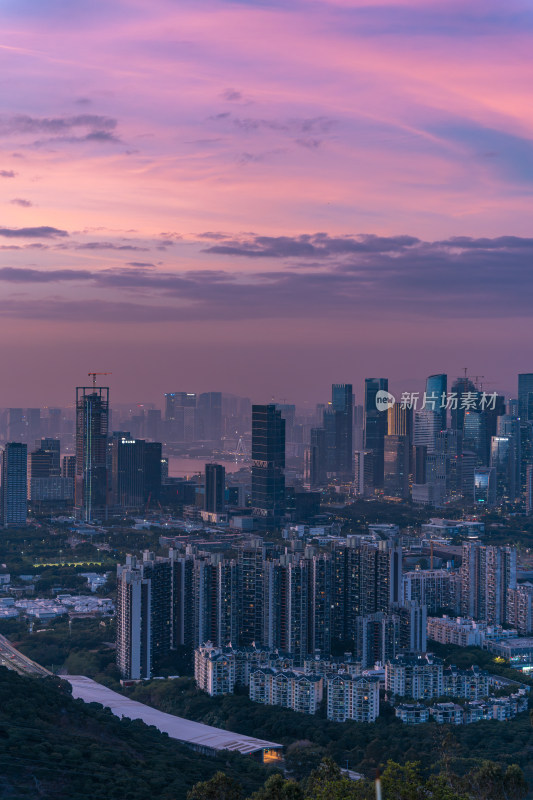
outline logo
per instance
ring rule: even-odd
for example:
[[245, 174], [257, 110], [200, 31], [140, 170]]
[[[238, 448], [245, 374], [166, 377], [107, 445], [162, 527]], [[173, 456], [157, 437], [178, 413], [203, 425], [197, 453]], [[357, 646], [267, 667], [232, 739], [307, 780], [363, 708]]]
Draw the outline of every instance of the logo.
[[383, 390], [379, 390], [376, 394], [376, 406], [379, 411], [385, 411], [390, 408], [395, 404], [395, 397], [388, 392]]

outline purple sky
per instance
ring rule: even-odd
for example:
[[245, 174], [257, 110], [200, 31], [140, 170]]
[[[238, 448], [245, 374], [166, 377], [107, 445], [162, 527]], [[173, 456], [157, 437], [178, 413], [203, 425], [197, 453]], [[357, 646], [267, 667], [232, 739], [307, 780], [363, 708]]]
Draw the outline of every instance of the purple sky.
[[0, 13], [0, 332], [2, 336], [0, 406], [68, 403], [89, 370], [109, 371], [113, 400], [159, 401], [164, 391], [220, 389], [248, 395], [256, 399], [324, 400], [331, 382], [353, 382], [358, 391], [365, 376], [388, 376], [394, 389], [416, 390], [431, 372], [484, 374], [487, 388], [516, 393], [516, 372], [531, 371], [533, 127], [533, 10], [529, 0], [450, 2], [415, 1], [298, 0], [126, 0], [4, 0]]

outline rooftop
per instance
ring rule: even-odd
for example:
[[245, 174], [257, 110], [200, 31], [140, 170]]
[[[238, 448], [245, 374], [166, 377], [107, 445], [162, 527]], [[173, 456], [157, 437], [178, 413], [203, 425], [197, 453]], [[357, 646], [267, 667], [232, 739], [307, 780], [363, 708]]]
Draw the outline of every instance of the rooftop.
[[167, 733], [169, 737], [193, 746], [218, 750], [230, 750], [244, 754], [248, 754], [267, 749], [281, 749], [283, 745], [220, 729], [160, 711], [119, 694], [84, 676], [64, 676], [71, 685], [73, 697], [81, 699], [86, 703], [97, 702], [110, 709], [115, 716], [131, 719], [140, 719], [148, 725], [152, 725], [162, 732]]

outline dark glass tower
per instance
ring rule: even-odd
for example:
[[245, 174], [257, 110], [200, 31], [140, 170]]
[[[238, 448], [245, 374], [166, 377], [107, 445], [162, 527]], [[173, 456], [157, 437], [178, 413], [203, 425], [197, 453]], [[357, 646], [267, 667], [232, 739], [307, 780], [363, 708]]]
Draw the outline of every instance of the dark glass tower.
[[[435, 374], [429, 376], [426, 381], [426, 396], [428, 400], [427, 404], [427, 408], [435, 413], [439, 416], [440, 422], [439, 432], [446, 430], [447, 424], [446, 402], [447, 390], [447, 374]], [[429, 398], [436, 397], [432, 404], [429, 403]]]
[[525, 493], [526, 488], [527, 466], [533, 463], [533, 373], [523, 373], [518, 375], [518, 409], [520, 424], [520, 489], [521, 495]]
[[335, 436], [335, 471], [338, 479], [349, 481], [353, 479], [353, 393], [351, 384], [332, 384], [332, 409], [334, 414]]
[[205, 466], [205, 482], [204, 509], [209, 512], [218, 513], [224, 511], [225, 501], [225, 469], [223, 465], [213, 463], [211, 464], [207, 463]]
[[2, 465], [0, 491], [0, 521], [3, 526], [22, 526], [26, 524], [27, 516], [27, 444], [18, 442], [7, 442], [2, 453]]
[[387, 410], [379, 411], [376, 404], [376, 396], [379, 391], [388, 391], [388, 379], [384, 378], [374, 379], [365, 379], [364, 428], [364, 441], [365, 449], [373, 451], [374, 489], [383, 488], [384, 478], [384, 438], [387, 433], [388, 426], [387, 419]]
[[78, 517], [88, 522], [96, 518], [105, 518], [107, 511], [107, 444], [109, 417], [109, 387], [76, 387], [76, 465], [75, 488], [75, 510]]
[[285, 507], [285, 479], [284, 475], [285, 461], [285, 421], [282, 417], [281, 413], [274, 404], [270, 405], [252, 405], [252, 513], [267, 525], [277, 525], [284, 513]]
[[457, 395], [457, 409], [452, 406], [451, 413], [451, 428], [456, 431], [463, 433], [464, 427], [465, 407], [461, 408], [462, 402], [462, 395], [475, 393], [478, 397], [478, 403], [481, 396], [475, 385], [467, 376], [463, 376], [456, 379], [452, 385], [451, 392]]
[[201, 440], [211, 441], [219, 445], [222, 434], [222, 396], [221, 392], [210, 392], [200, 394], [198, 398], [197, 411], [197, 438]]

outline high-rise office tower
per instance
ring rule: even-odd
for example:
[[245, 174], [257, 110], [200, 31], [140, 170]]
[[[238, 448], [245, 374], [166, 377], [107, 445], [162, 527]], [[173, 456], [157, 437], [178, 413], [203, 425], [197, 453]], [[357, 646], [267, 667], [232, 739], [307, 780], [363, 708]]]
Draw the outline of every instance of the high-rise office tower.
[[225, 507], [225, 467], [219, 464], [207, 463], [205, 466], [204, 505], [204, 509], [209, 512], [218, 513], [222, 512]]
[[523, 373], [518, 375], [518, 411], [520, 422], [520, 494], [525, 495], [527, 470], [528, 465], [533, 464], [533, 373]]
[[161, 495], [161, 488], [163, 480], [163, 470], [162, 447], [161, 442], [144, 442], [144, 497], [147, 505], [159, 502]]
[[474, 384], [467, 376], [463, 376], [457, 378], [452, 385], [452, 394], [457, 395], [457, 408], [452, 405], [451, 412], [451, 428], [462, 433], [464, 428], [464, 422], [465, 408], [462, 403], [462, 395], [471, 394], [481, 395]]
[[427, 445], [419, 445], [415, 444], [412, 448], [411, 459], [413, 483], [419, 485], [426, 483], [426, 473], [427, 449]]
[[323, 413], [323, 423], [325, 450], [325, 467], [327, 476], [332, 478], [336, 477], [336, 424], [335, 413], [332, 408], [331, 403], [329, 403]]
[[166, 409], [165, 422], [166, 426], [167, 440], [171, 442], [192, 442], [196, 437], [196, 429], [197, 397], [195, 393], [181, 392], [173, 392], [165, 394], [166, 404]]
[[[426, 381], [426, 407], [438, 416], [439, 420], [437, 427], [439, 432], [445, 430], [447, 426], [447, 413], [446, 409], [447, 389], [447, 374], [435, 374], [428, 377]], [[429, 401], [431, 397], [431, 404]]]
[[353, 465], [353, 393], [351, 384], [332, 384], [332, 402], [331, 406], [334, 416], [335, 438], [335, 473], [340, 480], [349, 481], [353, 479], [354, 470]]
[[376, 396], [379, 391], [388, 391], [388, 378], [367, 378], [365, 382], [364, 423], [364, 441], [365, 449], [373, 451], [374, 489], [379, 489], [383, 487], [384, 473], [384, 438], [387, 433], [387, 410], [379, 410], [376, 403]]
[[144, 489], [144, 440], [132, 438], [129, 432], [114, 432], [111, 441], [111, 501], [114, 506], [123, 510], [139, 508], [145, 503]]
[[157, 409], [148, 409], [146, 413], [145, 426], [145, 434], [148, 439], [154, 441], [160, 441], [162, 432], [162, 425], [161, 410]]
[[61, 449], [61, 443], [59, 438], [50, 437], [46, 437], [36, 442], [36, 448], [51, 455], [51, 465], [52, 475], [60, 475], [61, 469], [61, 459], [60, 455]]
[[[491, 437], [491, 447], [490, 466], [495, 470], [496, 492], [498, 501], [511, 503], [516, 500], [519, 477], [519, 461], [517, 451], [519, 440], [519, 433], [515, 436], [512, 431], [513, 426], [509, 425], [509, 435], [499, 435]], [[498, 427], [505, 430], [507, 426], [503, 424]]]
[[476, 463], [480, 466], [484, 466], [488, 463], [487, 444], [487, 435], [486, 418], [485, 414], [477, 410], [467, 410], [464, 412], [463, 427], [463, 437], [464, 447], [472, 452], [476, 454]]
[[437, 435], [441, 432], [441, 419], [439, 415], [429, 409], [423, 409], [414, 412], [414, 421], [413, 442], [415, 446], [425, 446], [428, 453], [433, 453], [435, 449]]
[[304, 462], [305, 482], [309, 488], [314, 488], [324, 486], [327, 482], [326, 455], [326, 432], [324, 428], [312, 428], [310, 432], [310, 443], [305, 452]]
[[384, 438], [384, 492], [386, 496], [407, 499], [409, 494], [410, 454], [409, 437], [406, 435], [386, 435]]
[[30, 476], [30, 480], [36, 478], [42, 478], [59, 477], [61, 472], [60, 465], [60, 441], [57, 439], [43, 439], [36, 443], [37, 448], [29, 454]]
[[5, 527], [10, 526], [25, 525], [27, 520], [27, 445], [19, 442], [7, 442], [2, 453], [2, 468], [0, 488], [0, 522]]
[[26, 411], [26, 428], [27, 426], [26, 440], [28, 443], [32, 443], [41, 436], [41, 408], [28, 408]]
[[387, 410], [387, 435], [396, 435], [407, 436], [411, 441], [413, 433], [413, 415], [412, 410], [406, 407], [402, 408], [401, 404], [396, 403]]
[[62, 408], [49, 408], [48, 410], [47, 433], [49, 437], [60, 438], [63, 432], [62, 417]]
[[28, 465], [29, 469], [28, 480], [29, 497], [31, 501], [33, 510], [38, 509], [41, 503], [71, 504], [73, 499], [73, 476], [61, 477], [60, 444], [60, 439], [46, 438], [36, 441], [37, 449], [29, 454]]
[[285, 479], [284, 475], [285, 461], [285, 423], [280, 412], [273, 403], [269, 405], [253, 405], [252, 410], [252, 513], [261, 520], [265, 526], [272, 525], [277, 527], [285, 511]]
[[518, 413], [521, 421], [533, 420], [533, 373], [522, 373], [518, 375]]
[[76, 457], [73, 455], [67, 455], [62, 458], [61, 476], [65, 478], [69, 478], [74, 481], [76, 474]]
[[533, 465], [528, 465], [526, 472], [526, 485], [525, 498], [526, 514], [529, 515], [533, 514]]
[[199, 395], [197, 405], [197, 439], [212, 442], [218, 447], [222, 436], [222, 392], [208, 392]]
[[76, 387], [76, 467], [75, 490], [75, 508], [77, 516], [88, 522], [106, 516], [107, 512], [108, 471], [107, 466], [107, 444], [109, 417], [109, 387]]
[[111, 501], [114, 506], [123, 510], [140, 508], [151, 502], [157, 502], [160, 496], [161, 484], [161, 443], [132, 438], [129, 432], [114, 432], [111, 441]]
[[26, 422], [25, 424], [23, 409], [19, 408], [8, 408], [7, 431], [7, 436], [9, 440], [16, 442], [23, 442], [27, 441], [27, 435]]
[[294, 442], [294, 433], [296, 412], [296, 408], [294, 404], [280, 403], [275, 403], [276, 407], [281, 413], [282, 417], [285, 421], [285, 432], [286, 442]]
[[487, 507], [493, 507], [496, 503], [496, 480], [495, 469], [490, 467], [479, 467], [475, 470], [474, 477], [474, 501], [476, 505]]

